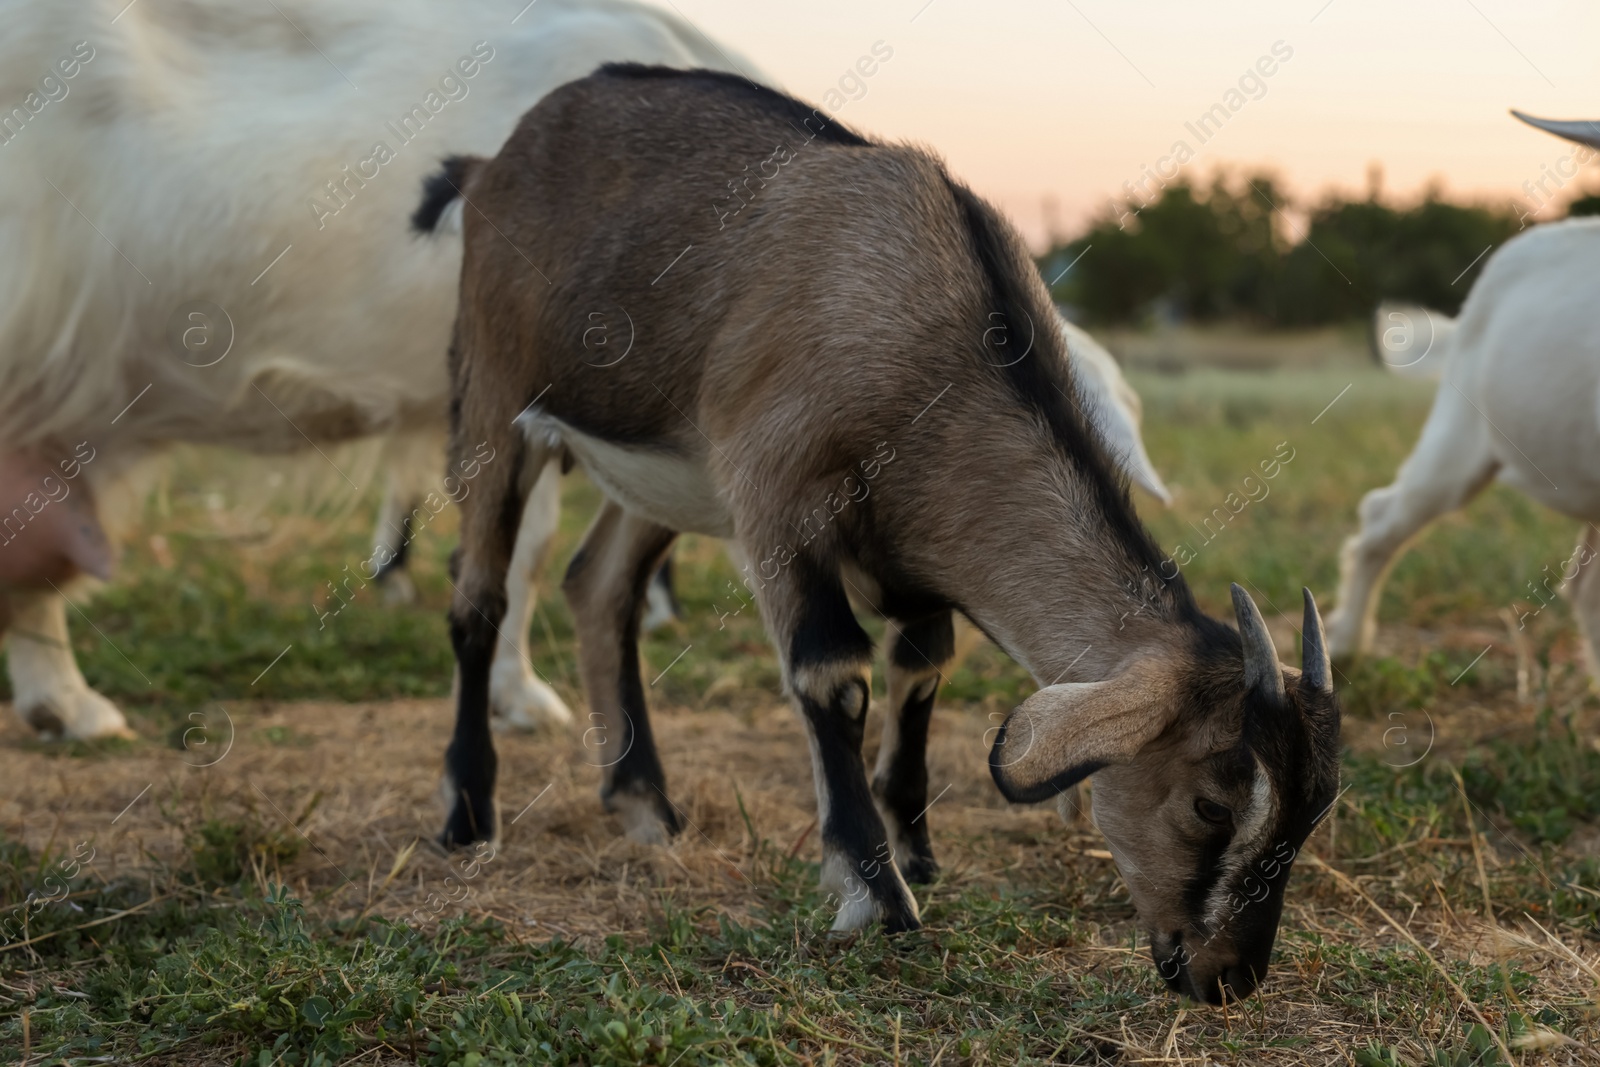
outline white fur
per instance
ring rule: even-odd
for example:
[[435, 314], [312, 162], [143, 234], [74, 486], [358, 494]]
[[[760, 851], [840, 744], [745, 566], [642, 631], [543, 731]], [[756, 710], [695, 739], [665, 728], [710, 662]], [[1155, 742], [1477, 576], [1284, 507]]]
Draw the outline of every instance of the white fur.
[[600, 489], [628, 511], [670, 528], [728, 539], [734, 535], [732, 515], [713, 480], [705, 454], [683, 454], [644, 447], [626, 447], [579, 431], [535, 407], [517, 418], [517, 423], [530, 441], [557, 442], [569, 450]]
[[9, 666], [13, 690], [13, 706], [20, 719], [47, 734], [70, 740], [130, 734], [122, 715], [112, 703], [88, 687], [73, 657], [65, 615], [66, 600], [51, 590], [40, 593], [13, 594], [14, 617], [8, 646]]
[[640, 624], [641, 632], [647, 633], [652, 632], [672, 622], [676, 617], [670, 596], [660, 583], [653, 580], [648, 586], [646, 596], [646, 607]]
[[1077, 383], [1088, 402], [1086, 414], [1130, 479], [1166, 505], [1171, 505], [1172, 495], [1150, 460], [1141, 437], [1142, 405], [1138, 395], [1123, 375], [1114, 357], [1086, 332], [1062, 318], [1060, 323]]
[[1269, 776], [1258, 760], [1256, 764], [1250, 801], [1247, 809], [1239, 814], [1239, 824], [1220, 862], [1224, 872], [1217, 882], [1206, 908], [1206, 924], [1214, 930], [1223, 920], [1223, 912], [1230, 908], [1230, 899], [1239, 892], [1238, 876], [1252, 863], [1262, 857], [1262, 837], [1274, 823], [1277, 806]]
[[560, 696], [534, 671], [528, 647], [528, 635], [536, 600], [534, 580], [559, 523], [560, 463], [551, 461], [540, 474], [528, 496], [507, 577], [507, 606], [490, 675], [490, 702], [497, 725], [525, 730], [569, 726], [575, 717]]
[[[1594, 300], [1594, 279], [1600, 276], [1600, 220], [1578, 219], [1536, 227], [1509, 241], [1490, 258], [1455, 323], [1434, 313], [1438, 338], [1428, 359], [1436, 361], [1442, 382], [1418, 443], [1391, 486], [1370, 491], [1360, 504], [1361, 529], [1344, 544], [1339, 604], [1328, 619], [1328, 645], [1334, 657], [1367, 650], [1374, 635], [1377, 592], [1397, 553], [1437, 517], [1464, 505], [1495, 477], [1551, 508], [1591, 524], [1600, 520], [1600, 388], [1600, 334]], [[1600, 660], [1600, 597], [1585, 594], [1586, 569], [1569, 588], [1597, 665]]]
[[[830, 930], [841, 933], [864, 929], [877, 923], [885, 917], [883, 908], [867, 889], [866, 883], [846, 855], [832, 851], [825, 845], [819, 882], [822, 889], [836, 895], [841, 903]], [[921, 910], [895, 864], [891, 862], [884, 865], [877, 873], [878, 879], [887, 879], [901, 896], [911, 917], [919, 920]], [[825, 816], [819, 814], [819, 820], [825, 820]]]
[[607, 806], [620, 818], [626, 838], [641, 844], [666, 846], [671, 842], [656, 805], [650, 797], [624, 792], [612, 794], [607, 800]]
[[[547, 91], [612, 59], [759, 72], [667, 11], [628, 0], [544, 0], [528, 8], [489, 0], [442, 4], [426, 0], [211, 0], [97, 0], [69, 5], [0, 0], [0, 113], [25, 102], [57, 60], [87, 40], [95, 55], [0, 151], [0, 448], [37, 449], [50, 456], [88, 438], [99, 454], [85, 472], [102, 499], [138, 460], [172, 441], [202, 442], [270, 452], [385, 431], [439, 433], [446, 415], [446, 349], [456, 298], [460, 240], [419, 240], [407, 228], [423, 180], [446, 154], [494, 154], [522, 114]], [[41, 655], [12, 639], [11, 667], [18, 692], [66, 710], [82, 736], [126, 728], [114, 707], [91, 699], [68, 651]], [[166, 336], [174, 311], [197, 299], [223, 306], [235, 332], [227, 356], [209, 367], [181, 358]], [[495, 53], [466, 84], [467, 96], [446, 102], [406, 144], [389, 129], [482, 40]], [[323, 184], [356, 172], [380, 140], [396, 154], [361, 186], [349, 181], [343, 207], [320, 218], [308, 205], [314, 197], [335, 206]], [[65, 606], [55, 595], [37, 610], [39, 628], [65, 634]]]
[[1440, 313], [1417, 306], [1395, 303], [1383, 303], [1374, 318], [1374, 338], [1377, 356], [1387, 369], [1402, 377], [1422, 380], [1439, 381], [1443, 374], [1451, 341], [1457, 326], [1457, 321]]

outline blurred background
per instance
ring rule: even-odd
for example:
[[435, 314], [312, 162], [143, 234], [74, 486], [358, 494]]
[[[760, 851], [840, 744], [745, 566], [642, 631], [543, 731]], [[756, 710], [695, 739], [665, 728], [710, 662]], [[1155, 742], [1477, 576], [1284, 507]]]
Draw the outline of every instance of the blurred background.
[[[838, 116], [878, 135], [930, 143], [980, 192], [1002, 204], [1039, 250], [1082, 232], [1181, 139], [1197, 150], [1182, 175], [1203, 188], [1217, 166], [1275, 174], [1278, 205], [1307, 212], [1329, 195], [1364, 201], [1374, 192], [1390, 204], [1413, 204], [1427, 195], [1518, 212], [1545, 205], [1522, 188], [1571, 149], [1507, 118], [1510, 106], [1536, 114], [1583, 118], [1600, 105], [1600, 74], [1592, 60], [1600, 9], [1572, 0], [1421, 0], [1401, 5], [1370, 0], [1230, 0], [1201, 4], [1164, 0], [1132, 6], [1103, 0], [1018, 0], [1003, 4], [902, 0], [887, 3], [664, 0], [711, 37], [739, 49], [798, 96], [819, 100], [878, 39], [895, 51]], [[1203, 146], [1187, 128], [1280, 41], [1277, 69]], [[1576, 181], [1539, 218], [1558, 216], [1581, 182]]]

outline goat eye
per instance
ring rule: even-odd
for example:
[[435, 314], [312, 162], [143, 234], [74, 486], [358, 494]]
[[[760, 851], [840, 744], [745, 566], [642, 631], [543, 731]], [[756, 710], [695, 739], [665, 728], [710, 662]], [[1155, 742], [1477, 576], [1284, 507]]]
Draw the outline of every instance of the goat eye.
[[1228, 826], [1232, 823], [1233, 813], [1229, 808], [1205, 798], [1197, 798], [1195, 802], [1195, 810], [1201, 819], [1214, 825], [1221, 826]]

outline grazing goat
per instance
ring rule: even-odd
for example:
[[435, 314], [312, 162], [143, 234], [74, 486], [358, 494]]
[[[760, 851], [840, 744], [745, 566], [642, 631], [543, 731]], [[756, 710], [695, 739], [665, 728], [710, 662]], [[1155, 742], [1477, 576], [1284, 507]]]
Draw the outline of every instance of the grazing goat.
[[[570, 722], [573, 716], [559, 696], [530, 674], [529, 626], [536, 601], [536, 587], [541, 553], [558, 521], [559, 497], [554, 480], [540, 484], [525, 513], [508, 578], [508, 604], [491, 685], [496, 724], [525, 730]], [[1071, 373], [1075, 376], [1085, 412], [1117, 465], [1134, 483], [1165, 504], [1171, 504], [1172, 495], [1149, 458], [1140, 433], [1142, 406], [1139, 396], [1124, 377], [1114, 357], [1088, 333], [1061, 318]], [[374, 558], [389, 560], [374, 576], [379, 583], [387, 583], [395, 599], [408, 600], [414, 595], [406, 569], [412, 517], [421, 506], [426, 485], [415, 480], [424, 467], [415, 457], [397, 457], [391, 463], [389, 488], [380, 509], [374, 541]], [[679, 617], [670, 554], [650, 583], [641, 628], [648, 633]], [[507, 700], [503, 694], [534, 691], [536, 686], [540, 699]]]
[[[583, 683], [605, 763], [602, 796], [633, 838], [660, 842], [682, 826], [651, 736], [635, 634], [647, 582], [680, 530], [735, 540], [812, 753], [826, 887], [840, 896], [835, 929], [918, 927], [918, 907], [906, 883], [932, 877], [924, 748], [940, 670], [952, 654], [952, 612], [961, 611], [1044, 684], [1001, 727], [989, 758], [996, 785], [1013, 802], [1045, 801], [1098, 771], [1093, 807], [1152, 941], [1152, 954], [1171, 987], [1207, 1001], [1248, 994], [1266, 972], [1293, 855], [1337, 795], [1339, 718], [1314, 603], [1305, 595], [1304, 672], [1281, 667], [1255, 603], [1234, 587], [1239, 632], [1205, 614], [1137, 518], [1123, 481], [1081, 412], [1046, 289], [1016, 232], [924, 151], [872, 142], [800, 102], [732, 76], [621, 64], [554, 91], [528, 113], [495, 159], [454, 159], [416, 216], [425, 225], [458, 190], [467, 207], [460, 301], [451, 353], [453, 457], [486, 440], [504, 456], [464, 501], [450, 628], [459, 670], [457, 722], [445, 759], [451, 807], [441, 841], [456, 847], [497, 834], [488, 680], [524, 496], [534, 475], [566, 457], [580, 464], [608, 497], [563, 580], [577, 629]], [[850, 609], [851, 592], [892, 620], [887, 719], [875, 774], [861, 760], [873, 645]], [[595, 314], [629, 318], [638, 340], [627, 358], [597, 366], [582, 343]]]
[[[430, 0], [139, 0], [56, 4], [0, 0], [0, 242], [0, 422], [0, 633], [5, 633], [15, 713], [40, 733], [82, 738], [127, 732], [122, 711], [88, 686], [73, 658], [61, 590], [75, 574], [111, 575], [113, 555], [98, 512], [126, 494], [128, 472], [173, 442], [214, 443], [256, 452], [287, 452], [378, 433], [443, 437], [449, 384], [444, 360], [460, 263], [456, 243], [415, 241], [402, 227], [424, 173], [451, 151], [492, 151], [541, 94], [611, 58], [754, 70], [668, 12], [629, 0], [547, 0], [526, 7], [482, 0], [442, 5]], [[510, 718], [560, 717], [566, 709], [508, 640], [493, 697]]]
[[[1600, 220], [1574, 219], [1534, 227], [1507, 242], [1490, 257], [1456, 319], [1423, 309], [1385, 305], [1375, 315], [1376, 348], [1382, 361], [1400, 374], [1442, 382], [1417, 444], [1390, 486], [1368, 492], [1359, 506], [1360, 528], [1342, 547], [1339, 599], [1327, 622], [1330, 654], [1347, 659], [1369, 650], [1374, 636], [1379, 589], [1401, 550], [1436, 518], [1464, 506], [1497, 477], [1548, 507], [1586, 522], [1572, 557], [1545, 569], [1567, 592], [1587, 641], [1591, 672], [1600, 679], [1600, 568], [1590, 565], [1600, 553], [1600, 477], [1590, 459], [1600, 452], [1600, 337], [1594, 329], [1593, 287], [1600, 270]], [[1600, 148], [1600, 123], [1539, 121], [1519, 114], [1525, 122]]]

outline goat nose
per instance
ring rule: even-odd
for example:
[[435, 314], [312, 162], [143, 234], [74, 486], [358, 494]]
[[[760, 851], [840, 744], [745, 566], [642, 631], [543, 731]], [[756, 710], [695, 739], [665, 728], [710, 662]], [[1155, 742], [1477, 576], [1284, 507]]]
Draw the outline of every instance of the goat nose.
[[1254, 968], [1244, 965], [1235, 964], [1226, 968], [1220, 977], [1220, 984], [1227, 987], [1228, 1000], [1241, 1000], [1248, 997], [1256, 988], [1259, 978]]

